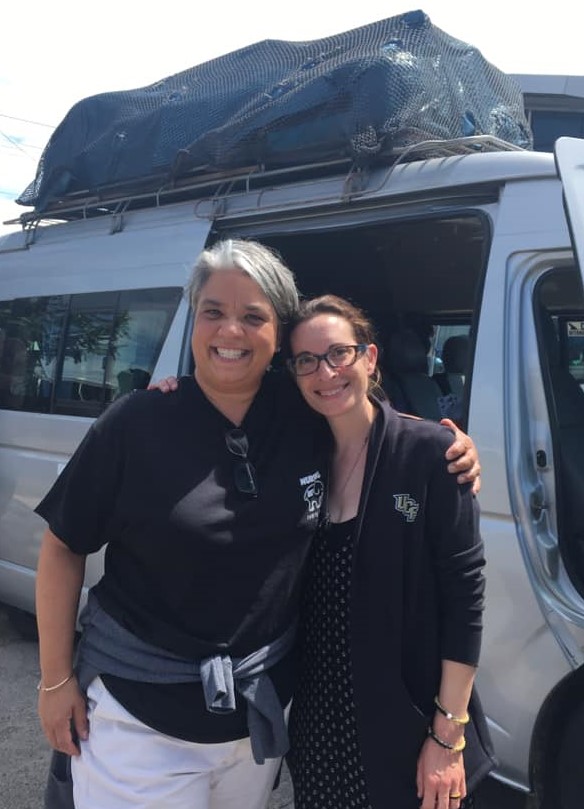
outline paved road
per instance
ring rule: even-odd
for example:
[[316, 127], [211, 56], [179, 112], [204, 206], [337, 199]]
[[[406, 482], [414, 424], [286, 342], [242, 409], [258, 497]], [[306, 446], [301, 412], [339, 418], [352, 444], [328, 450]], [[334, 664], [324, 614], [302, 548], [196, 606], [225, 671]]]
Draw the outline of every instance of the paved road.
[[[34, 640], [27, 640], [14, 627], [8, 619], [7, 612], [0, 606], [0, 809], [41, 809], [44, 783], [49, 751], [40, 731], [36, 715], [36, 684], [38, 679], [37, 644]], [[493, 782], [488, 782], [481, 790], [478, 809], [525, 809], [525, 799]], [[293, 809], [292, 793], [289, 780], [285, 772], [282, 785], [274, 794], [270, 809]]]

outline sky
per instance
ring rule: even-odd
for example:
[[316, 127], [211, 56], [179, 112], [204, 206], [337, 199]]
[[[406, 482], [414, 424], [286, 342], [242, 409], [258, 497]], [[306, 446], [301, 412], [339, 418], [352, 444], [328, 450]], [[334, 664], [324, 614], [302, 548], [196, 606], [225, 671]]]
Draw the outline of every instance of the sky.
[[0, 235], [16, 227], [1, 224], [27, 210], [13, 201], [34, 178], [39, 157], [54, 128], [78, 100], [97, 93], [141, 87], [231, 51], [265, 39], [310, 40], [328, 36], [421, 7], [435, 25], [454, 37], [476, 46], [491, 63], [507, 73], [584, 75], [581, 36], [584, 13], [573, 0], [557, 0], [544, 6], [545, 12], [526, 11], [528, 4], [498, 0], [480, 3], [427, 0], [419, 5], [400, 2], [325, 2], [317, 0], [290, 0], [286, 3], [261, 0], [208, 0], [165, 0], [149, 3], [144, 0], [103, 0], [93, 4], [72, 0], [27, 0], [27, 3], [3, 3], [0, 32]]

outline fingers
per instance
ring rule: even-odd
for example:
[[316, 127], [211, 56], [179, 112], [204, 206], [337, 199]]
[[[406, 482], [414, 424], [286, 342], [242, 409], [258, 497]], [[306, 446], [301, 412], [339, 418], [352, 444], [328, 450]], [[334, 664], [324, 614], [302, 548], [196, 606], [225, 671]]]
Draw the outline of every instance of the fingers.
[[73, 714], [71, 723], [76, 737], [80, 740], [84, 741], [88, 738], [89, 728], [89, 723], [87, 717], [87, 707], [84, 699], [80, 704], [76, 704], [73, 708]]
[[447, 418], [440, 419], [440, 424], [447, 427], [452, 430], [456, 434], [463, 435], [455, 423], [451, 419]]
[[449, 461], [456, 461], [464, 458], [467, 454], [474, 455], [474, 445], [467, 435], [458, 431], [453, 441], [448, 448], [445, 454], [446, 459]]
[[418, 785], [418, 798], [423, 798], [420, 809], [460, 809], [461, 802], [466, 796], [466, 791], [464, 783], [457, 780], [452, 780], [436, 775], [428, 774], [421, 789]]
[[423, 797], [424, 791], [423, 787], [424, 785], [424, 777], [420, 759], [418, 759], [416, 774], [416, 782], [417, 796], [420, 801]]
[[466, 790], [461, 786], [456, 787], [451, 785], [447, 796], [448, 802], [444, 805], [450, 809], [460, 809], [461, 804], [462, 800], [466, 797]]
[[68, 755], [73, 756], [78, 756], [80, 752], [79, 748], [73, 739], [71, 720], [65, 718], [56, 722], [49, 724], [41, 722], [44, 733], [51, 747]]
[[466, 788], [463, 758], [460, 753], [455, 754], [439, 748], [432, 742], [427, 740], [422, 747], [418, 760], [416, 775], [416, 782], [418, 798], [422, 799], [420, 809], [459, 809], [461, 801], [466, 795]]
[[458, 784], [451, 784], [448, 791], [447, 799], [447, 803], [444, 804], [447, 809], [460, 809], [462, 801], [466, 796], [466, 787], [464, 781]]
[[480, 482], [481, 466], [474, 445], [470, 443], [466, 444], [455, 440], [444, 455], [449, 462], [447, 466], [448, 473], [457, 474], [457, 482], [460, 484], [469, 483], [473, 484], [473, 490], [476, 482], [480, 490]]
[[481, 481], [480, 477], [481, 469], [477, 450], [471, 438], [460, 430], [450, 419], [442, 419], [440, 423], [454, 431], [454, 439], [445, 454], [445, 458], [449, 462], [447, 468], [449, 473], [456, 474], [458, 484], [472, 484], [472, 492], [477, 495], [481, 487]]
[[457, 474], [457, 481], [459, 484], [468, 483], [474, 483], [480, 477], [481, 471], [480, 463], [476, 459], [469, 467], [464, 455], [463, 457], [448, 464], [447, 468], [449, 473]]
[[173, 376], [169, 376], [156, 382], [157, 381], [151, 382], [148, 386], [147, 390], [158, 390], [164, 393], [167, 393], [178, 390], [178, 382], [177, 378]]
[[88, 726], [85, 700], [78, 687], [77, 683], [74, 679], [60, 690], [48, 693], [42, 691], [39, 696], [39, 715], [42, 727], [51, 747], [71, 756], [78, 756], [80, 752], [76, 739], [86, 739], [88, 734]]

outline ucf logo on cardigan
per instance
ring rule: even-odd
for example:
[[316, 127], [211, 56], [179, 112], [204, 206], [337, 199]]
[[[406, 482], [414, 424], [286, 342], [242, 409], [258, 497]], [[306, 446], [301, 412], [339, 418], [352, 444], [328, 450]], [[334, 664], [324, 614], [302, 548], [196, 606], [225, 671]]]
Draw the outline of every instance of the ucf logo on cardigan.
[[419, 504], [409, 493], [393, 494], [395, 505], [395, 509], [405, 517], [407, 522], [411, 523], [415, 520], [419, 510]]

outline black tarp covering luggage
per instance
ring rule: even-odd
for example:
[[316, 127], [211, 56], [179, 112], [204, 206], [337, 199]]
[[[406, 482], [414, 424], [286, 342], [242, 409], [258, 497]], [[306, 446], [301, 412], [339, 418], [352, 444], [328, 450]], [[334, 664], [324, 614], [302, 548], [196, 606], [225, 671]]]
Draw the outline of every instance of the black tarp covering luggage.
[[486, 61], [477, 49], [437, 29], [422, 11], [414, 11], [323, 39], [306, 42], [266, 40], [210, 61], [141, 89], [106, 93], [84, 99], [75, 105], [56, 129], [42, 155], [35, 179], [17, 201], [41, 213], [72, 193], [101, 193], [115, 185], [151, 179], [153, 187], [193, 172], [211, 172], [246, 167], [274, 168], [349, 157], [361, 165], [379, 161], [396, 149], [426, 139], [445, 139], [476, 134], [491, 134], [518, 146], [531, 148], [531, 137], [518, 84]]

